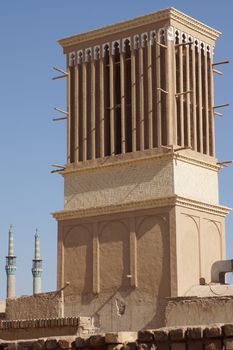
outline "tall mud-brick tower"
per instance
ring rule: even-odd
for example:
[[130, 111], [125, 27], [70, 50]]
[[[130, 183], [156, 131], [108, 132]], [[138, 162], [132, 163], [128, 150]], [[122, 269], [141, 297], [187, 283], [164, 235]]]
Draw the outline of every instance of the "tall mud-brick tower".
[[215, 156], [213, 74], [213, 49], [219, 32], [172, 8], [164, 10], [88, 32], [66, 38], [59, 41], [67, 58], [67, 94], [68, 98], [67, 131], [67, 163], [63, 172], [65, 189], [64, 210], [53, 214], [58, 222], [58, 288], [62, 288], [67, 281], [71, 283], [64, 291], [64, 315], [93, 316], [96, 323], [106, 330], [131, 330], [154, 327], [160, 324], [159, 302], [168, 297], [186, 295], [192, 286], [211, 282], [211, 269], [214, 262], [225, 258], [224, 219], [229, 210], [219, 205], [218, 194], [218, 165]]

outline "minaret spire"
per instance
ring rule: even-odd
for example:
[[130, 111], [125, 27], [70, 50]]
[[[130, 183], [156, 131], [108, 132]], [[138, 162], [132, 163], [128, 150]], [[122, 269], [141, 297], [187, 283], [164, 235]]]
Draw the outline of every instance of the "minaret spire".
[[33, 294], [36, 294], [41, 293], [41, 277], [43, 270], [42, 266], [42, 262], [40, 254], [40, 237], [38, 231], [38, 229], [36, 229], [35, 236], [35, 249], [34, 258], [32, 262], [32, 266], [33, 284]]
[[13, 234], [12, 225], [10, 225], [8, 236], [9, 237], [8, 246], [8, 256], [6, 256], [6, 264], [5, 268], [7, 276], [7, 298], [14, 298], [15, 296], [15, 282], [16, 262], [16, 257], [14, 254], [14, 238]]

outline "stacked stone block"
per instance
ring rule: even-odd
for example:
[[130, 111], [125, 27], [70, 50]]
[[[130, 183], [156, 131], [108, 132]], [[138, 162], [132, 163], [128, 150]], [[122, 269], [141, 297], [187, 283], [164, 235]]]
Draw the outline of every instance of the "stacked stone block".
[[233, 324], [227, 324], [223, 325], [217, 324], [200, 327], [163, 328], [154, 330], [145, 330], [137, 332], [121, 332], [101, 334], [95, 334], [91, 335], [86, 332], [77, 332], [78, 336], [71, 336], [35, 339], [31, 340], [9, 341], [0, 341], [0, 350], [84, 350], [224, 350], [233, 350]]

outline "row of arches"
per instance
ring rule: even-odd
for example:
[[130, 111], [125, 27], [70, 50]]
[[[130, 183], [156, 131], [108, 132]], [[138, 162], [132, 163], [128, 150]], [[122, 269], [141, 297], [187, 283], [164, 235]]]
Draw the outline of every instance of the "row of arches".
[[[131, 277], [137, 280], [137, 289], [156, 296], [169, 296], [171, 292], [170, 252], [172, 248], [177, 265], [178, 295], [184, 295], [189, 292], [191, 287], [199, 284], [200, 278], [204, 278], [207, 283], [211, 282], [211, 269], [214, 262], [223, 259], [223, 241], [220, 223], [210, 220], [181, 214], [179, 221], [183, 223], [177, 225], [176, 244], [173, 248], [174, 241], [170, 242], [168, 223], [165, 219], [159, 216], [150, 216], [142, 218], [135, 218], [135, 241], [132, 248], [132, 233], [128, 218], [116, 221], [100, 222], [96, 225], [97, 230], [94, 234], [92, 224], [81, 224], [73, 227], [64, 233], [63, 238], [64, 255], [63, 260], [64, 272], [63, 281], [70, 281], [71, 287], [65, 292], [71, 295], [94, 294], [94, 281], [98, 280], [98, 289], [100, 293], [114, 293], [120, 289], [132, 291]], [[135, 264], [132, 269], [132, 258]], [[93, 243], [97, 240], [98, 244]], [[134, 253], [132, 257], [132, 249]]]
[[[130, 229], [127, 220], [113, 221], [98, 224], [98, 244], [97, 261], [95, 261], [96, 255], [93, 244], [93, 235], [91, 229], [91, 225], [79, 225], [72, 228], [64, 237], [64, 272], [65, 280], [71, 281], [71, 287], [67, 293], [80, 294], [92, 293], [93, 289], [93, 274], [99, 274], [99, 288], [100, 292], [113, 292], [119, 289], [131, 289], [130, 278], [133, 274], [137, 274], [138, 288], [142, 290], [154, 295], [169, 295], [170, 286], [169, 275], [170, 264], [169, 253], [169, 236], [167, 228], [167, 222], [160, 217], [151, 216], [143, 219], [137, 226], [135, 238], [136, 242], [136, 249], [135, 253], [136, 263], [135, 270], [132, 270], [131, 263], [132, 253], [130, 243]], [[98, 268], [96, 273], [96, 263]]]
[[194, 217], [183, 214], [181, 218], [182, 225], [177, 234], [177, 243], [178, 265], [179, 284], [178, 288], [180, 295], [184, 295], [188, 293], [192, 287], [199, 284], [200, 278], [204, 278], [206, 283], [211, 283], [211, 270], [213, 263], [222, 259], [223, 244], [222, 233], [220, 228], [220, 224], [208, 219], [201, 219], [197, 217]]

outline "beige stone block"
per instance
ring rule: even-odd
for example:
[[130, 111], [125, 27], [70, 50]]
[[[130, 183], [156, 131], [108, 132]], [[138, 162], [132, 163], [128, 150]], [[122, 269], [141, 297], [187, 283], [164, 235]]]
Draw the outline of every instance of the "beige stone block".
[[106, 343], [111, 344], [115, 344], [122, 343], [120, 344], [127, 342], [131, 342], [136, 341], [137, 337], [137, 332], [113, 332], [109, 333], [106, 333], [105, 335], [105, 339]]

